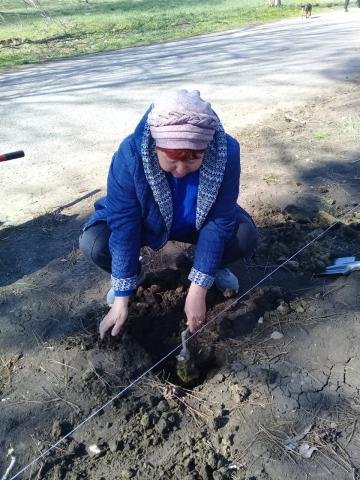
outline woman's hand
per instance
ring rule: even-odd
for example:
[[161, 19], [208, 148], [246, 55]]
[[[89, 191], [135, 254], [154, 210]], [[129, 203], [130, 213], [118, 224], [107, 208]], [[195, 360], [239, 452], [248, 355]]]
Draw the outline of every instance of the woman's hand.
[[99, 328], [100, 338], [103, 339], [107, 331], [111, 329], [111, 335], [115, 336], [119, 333], [128, 317], [128, 307], [129, 297], [115, 297], [114, 303], [108, 313], [101, 322]]
[[206, 311], [206, 303], [205, 301], [206, 297], [207, 289], [204, 288], [192, 283], [189, 289], [185, 304], [185, 312], [187, 319], [187, 325], [191, 333], [193, 333], [198, 330], [205, 321]]

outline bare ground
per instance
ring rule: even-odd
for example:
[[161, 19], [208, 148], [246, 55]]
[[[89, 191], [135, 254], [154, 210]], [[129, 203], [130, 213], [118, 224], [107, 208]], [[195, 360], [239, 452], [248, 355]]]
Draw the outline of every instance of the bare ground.
[[[328, 278], [315, 276], [337, 256], [360, 256], [360, 215], [356, 205], [359, 201], [360, 161], [358, 145], [360, 139], [359, 86], [346, 84], [341, 91], [329, 91], [292, 111], [280, 110], [256, 126], [238, 131], [234, 127], [229, 129], [242, 143], [242, 189], [239, 202], [253, 214], [261, 230], [261, 243], [254, 265], [234, 264], [244, 292], [340, 217], [342, 222], [236, 304], [212, 290], [209, 296], [209, 325], [191, 345], [197, 369], [193, 378], [186, 382], [179, 380], [174, 356], [125, 395], [116, 400], [21, 477], [36, 479], [235, 479], [250, 480], [360, 479], [360, 381], [359, 272], [346, 277]], [[100, 341], [97, 335], [97, 324], [106, 311], [103, 301], [109, 283], [106, 275], [89, 265], [77, 250], [77, 233], [98, 192], [85, 192], [82, 198], [19, 226], [5, 226], [0, 232], [1, 297], [0, 430], [0, 471], [3, 476], [14, 455], [16, 463], [7, 479], [95, 410], [179, 343], [184, 322], [183, 305], [186, 292], [186, 259], [178, 260], [184, 245], [170, 245], [156, 256], [145, 250], [147, 277], [132, 303], [130, 318], [122, 337]]]

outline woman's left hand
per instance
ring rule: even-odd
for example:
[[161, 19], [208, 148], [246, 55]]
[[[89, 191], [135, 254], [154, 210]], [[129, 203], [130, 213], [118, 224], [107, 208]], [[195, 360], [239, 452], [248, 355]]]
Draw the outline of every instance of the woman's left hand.
[[198, 330], [205, 321], [206, 313], [206, 297], [207, 289], [204, 288], [192, 283], [189, 289], [185, 304], [185, 312], [187, 319], [187, 325], [191, 333], [193, 333]]

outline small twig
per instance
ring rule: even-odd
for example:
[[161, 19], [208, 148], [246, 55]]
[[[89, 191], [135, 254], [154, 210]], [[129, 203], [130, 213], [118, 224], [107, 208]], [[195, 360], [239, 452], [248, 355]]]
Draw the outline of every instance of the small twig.
[[344, 284], [346, 285], [341, 285], [334, 288], [324, 293], [322, 296], [324, 298], [328, 295], [336, 291], [341, 290], [341, 289], [346, 287], [350, 285], [348, 284]]
[[[62, 401], [66, 403], [72, 407], [78, 412], [82, 411], [81, 410], [80, 407], [76, 404], [68, 400], [67, 400], [61, 396], [53, 390], [52, 389], [52, 393], [55, 397], [55, 398], [51, 400], [56, 401]], [[50, 397], [51, 396], [49, 392], [47, 391], [45, 387], [42, 387], [42, 388], [46, 394]]]
[[[37, 442], [33, 434], [30, 434], [30, 437], [35, 447], [35, 450], [40, 454], [42, 453], [40, 448], [39, 447]], [[40, 473], [45, 465], [45, 461], [44, 463], [41, 459], [40, 461], [40, 467], [38, 473], [40, 470]], [[36, 479], [39, 478], [40, 478], [38, 474], [37, 473]]]
[[317, 319], [323, 319], [342, 315], [342, 313], [332, 313], [334, 314], [330, 314], [321, 316], [315, 316], [309, 317], [306, 319], [303, 320], [307, 321]]
[[75, 369], [73, 370], [79, 371], [79, 369], [77, 369], [77, 368], [65, 363], [63, 363], [59, 361], [52, 359], [51, 359], [48, 361], [62, 365], [68, 368]]
[[83, 319], [80, 319], [80, 323], [82, 328], [87, 335], [89, 336], [93, 335], [92, 334], [89, 330], [85, 328], [84, 324]]
[[248, 405], [253, 406], [257, 406], [263, 408], [267, 408], [265, 407], [269, 405], [269, 403], [263, 403], [251, 401], [250, 402], [249, 400]]
[[[349, 473], [349, 467], [345, 466], [336, 459], [336, 457], [339, 457], [345, 464], [345, 462], [340, 456], [335, 453], [335, 458], [334, 458], [330, 455], [325, 453], [320, 447], [317, 451], [326, 458], [334, 463], [341, 468], [347, 472], [345, 473]], [[330, 448], [330, 450], [333, 455], [334, 453]], [[324, 449], [325, 451], [325, 448]]]
[[6, 470], [4, 474], [1, 478], [1, 480], [6, 480], [14, 466], [16, 461], [16, 457], [15, 456], [11, 454], [10, 457], [10, 463]]
[[297, 455], [297, 452], [293, 451], [287, 451], [285, 446], [283, 442], [275, 435], [270, 432], [266, 427], [259, 423], [258, 425], [260, 429], [268, 438], [274, 445], [276, 447], [293, 463], [295, 463], [294, 459], [292, 458], [291, 454]]
[[29, 403], [36, 404], [47, 404], [52, 403], [56, 401], [58, 401], [58, 399], [44, 400], [32, 400], [24, 399], [24, 400], [11, 403], [3, 405], [3, 408], [8, 407], [25, 404]]
[[53, 392], [56, 397], [55, 401], [56, 400], [60, 400], [66, 403], [72, 407], [73, 407], [76, 412], [79, 413], [81, 410], [81, 408], [76, 404], [62, 397], [58, 394], [54, 392]]
[[243, 459], [248, 450], [250, 450], [254, 444], [257, 440], [257, 436], [259, 435], [259, 432], [257, 432], [252, 440], [245, 449], [242, 450], [240, 454], [237, 458], [237, 462], [241, 461], [239, 460], [242, 459]]
[[165, 382], [170, 386], [178, 388], [180, 391], [185, 393], [185, 395], [193, 398], [199, 401], [200, 402], [206, 403], [209, 401], [195, 395], [191, 390], [190, 390], [184, 387], [179, 387], [166, 380]]
[[268, 254], [266, 262], [266, 265], [263, 272], [264, 276], [266, 273], [266, 271], [268, 267], [269, 263], [270, 255]]
[[[338, 443], [337, 442], [337, 447], [341, 452], [343, 456], [341, 458], [340, 454], [339, 457], [344, 463], [348, 462], [347, 463], [351, 470], [354, 466], [351, 460], [350, 456], [346, 450]], [[333, 449], [332, 449], [336, 455], [337, 452]]]
[[307, 123], [306, 122], [295, 118], [287, 114], [285, 114], [285, 116], [284, 116], [286, 121], [290, 122], [292, 121], [298, 123], [303, 126]]
[[89, 358], [88, 362], [93, 371], [97, 377], [105, 387], [110, 388], [111, 388], [111, 386], [97, 371], [94, 365], [90, 359]]
[[347, 448], [350, 443], [354, 435], [356, 428], [357, 424], [357, 420], [355, 418], [355, 421], [354, 421], [352, 430], [348, 440], [346, 444], [346, 446]]
[[326, 463], [319, 458], [317, 458], [317, 462], [321, 468], [324, 468], [328, 473], [328, 474], [332, 476], [333, 475], [333, 471], [332, 473], [331, 470], [327, 467]]
[[41, 478], [42, 471], [45, 466], [44, 462], [40, 467], [36, 475], [36, 476], [35, 480], [37, 480]]
[[51, 383], [50, 373], [54, 378], [55, 380], [58, 384], [63, 383], [64, 383], [62, 378], [61, 378], [54, 372], [48, 368], [47, 371], [41, 364], [39, 367], [48, 377], [48, 379]]
[[35, 338], [36, 344], [37, 342], [38, 347], [40, 347], [44, 346], [44, 341], [38, 333], [33, 330], [32, 331], [32, 332]]
[[174, 394], [174, 398], [175, 398], [179, 401], [188, 409], [192, 412], [197, 415], [201, 418], [208, 420], [209, 416], [201, 412], [195, 408], [190, 405], [189, 403], [185, 402], [182, 398], [175, 395]]

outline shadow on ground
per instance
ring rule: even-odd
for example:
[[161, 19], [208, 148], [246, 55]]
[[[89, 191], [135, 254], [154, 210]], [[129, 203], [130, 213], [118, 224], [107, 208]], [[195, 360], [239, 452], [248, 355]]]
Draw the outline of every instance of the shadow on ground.
[[68, 215], [61, 213], [66, 209], [70, 208], [85, 199], [93, 196], [101, 190], [97, 189], [53, 211], [17, 226], [6, 227], [0, 231], [0, 265], [1, 269], [0, 282], [0, 287], [12, 284], [26, 275], [30, 275], [43, 268], [54, 259], [66, 259], [72, 252], [74, 256], [78, 247], [78, 239], [84, 219], [76, 215]]

